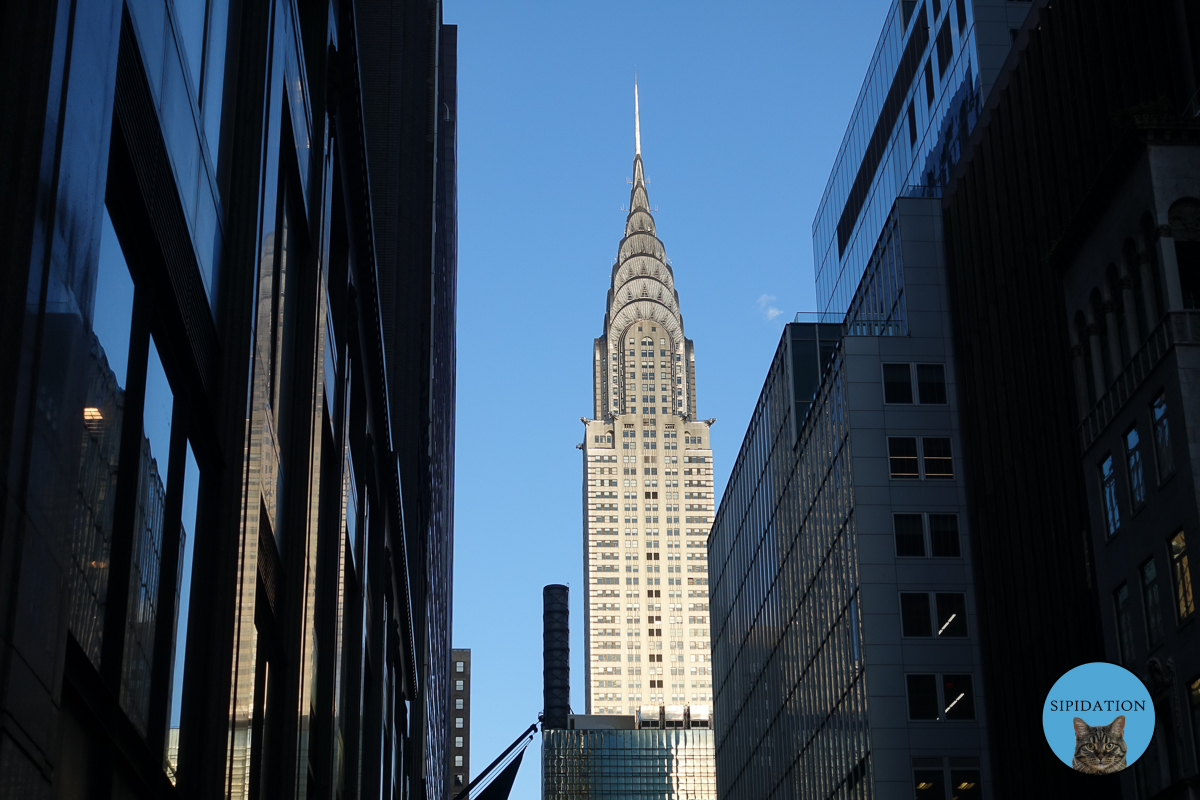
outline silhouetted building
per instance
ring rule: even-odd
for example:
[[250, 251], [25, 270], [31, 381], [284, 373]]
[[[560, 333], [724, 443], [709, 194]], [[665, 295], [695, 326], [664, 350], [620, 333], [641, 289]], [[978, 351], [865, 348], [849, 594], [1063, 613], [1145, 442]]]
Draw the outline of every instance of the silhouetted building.
[[92, 0], [86, 3], [8, 4], [0, 11], [5, 169], [0, 188], [0, 357], [0, 596], [8, 598], [0, 645], [0, 795], [27, 797], [431, 798], [447, 796], [452, 724], [451, 616], [456, 238], [456, 29], [442, 24], [440, 2], [189, 2]]
[[[1196, 307], [1200, 127], [1196, 119], [1200, 45], [1200, 16], [1194, 4], [1165, 0], [1059, 0], [1034, 4], [944, 196], [947, 260], [953, 301], [967, 474], [991, 707], [997, 789], [1005, 796], [1041, 791], [1080, 796], [1085, 787], [1067, 788], [1066, 771], [1028, 730], [1040, 725], [1040, 707], [1032, 702], [1065, 670], [1092, 659], [1122, 663], [1142, 677], [1155, 701], [1156, 732], [1146, 755], [1119, 779], [1124, 798], [1195, 796], [1200, 730], [1200, 642], [1193, 623], [1195, 589], [1187, 549], [1200, 537], [1196, 477], [1198, 473], [1196, 375], [1200, 336]], [[1090, 782], [1092, 796], [1106, 787]]]

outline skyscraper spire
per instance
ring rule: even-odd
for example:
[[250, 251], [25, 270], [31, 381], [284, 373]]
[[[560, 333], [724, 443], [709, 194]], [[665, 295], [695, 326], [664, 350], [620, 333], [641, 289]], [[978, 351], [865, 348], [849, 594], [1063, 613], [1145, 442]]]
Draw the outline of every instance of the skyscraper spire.
[[640, 155], [640, 123], [638, 103], [638, 93], [636, 71], [635, 69], [635, 155]]

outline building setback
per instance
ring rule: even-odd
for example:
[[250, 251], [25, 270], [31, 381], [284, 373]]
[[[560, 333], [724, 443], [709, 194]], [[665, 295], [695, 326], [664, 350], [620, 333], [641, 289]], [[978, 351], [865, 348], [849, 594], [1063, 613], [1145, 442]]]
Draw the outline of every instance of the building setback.
[[585, 653], [588, 713], [632, 715], [643, 705], [709, 705], [712, 699], [708, 629], [708, 575], [705, 542], [713, 516], [713, 476], [709, 429], [713, 421], [696, 419], [695, 357], [693, 342], [685, 337], [674, 273], [656, 232], [648, 201], [641, 152], [635, 86], [635, 154], [629, 211], [607, 298], [603, 335], [594, 341], [594, 416], [584, 422], [584, 568], [588, 594], [585, 600]]
[[450, 725], [450, 579], [452, 542], [456, 237], [456, 29], [442, 24], [440, 3], [192, 2], [91, 0], [85, 3], [6, 4], [0, 12], [0, 85], [8, 124], [0, 132], [8, 164], [0, 196], [0, 366], [0, 553], [0, 795], [25, 797], [431, 798], [445, 796]]
[[1120, 778], [1123, 797], [1181, 797], [1196, 789], [1200, 678], [1188, 545], [1197, 542], [1196, 298], [1197, 125], [1195, 100], [1200, 70], [1200, 18], [1193, 4], [1162, 0], [1035, 3], [944, 198], [947, 257], [954, 306], [965, 443], [971, 456], [967, 476], [992, 708], [992, 737], [999, 789], [1009, 796], [1036, 787], [1060, 788], [1062, 767], [1027, 731], [1041, 720], [1032, 703], [1066, 668], [1099, 659], [1125, 664], [1143, 679], [1156, 703], [1157, 727], [1148, 753]]
[[944, 798], [952, 786], [958, 799], [992, 797], [986, 733], [987, 708], [967, 530], [955, 382], [937, 200], [900, 198], [894, 205], [844, 322], [793, 322], [786, 327], [730, 479], [710, 539], [719, 796], [727, 798], [890, 797]]

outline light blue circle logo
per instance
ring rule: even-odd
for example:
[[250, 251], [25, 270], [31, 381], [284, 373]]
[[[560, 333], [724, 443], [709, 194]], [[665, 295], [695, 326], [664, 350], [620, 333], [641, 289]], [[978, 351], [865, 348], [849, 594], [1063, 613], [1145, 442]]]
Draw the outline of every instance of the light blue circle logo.
[[1105, 662], [1094, 662], [1079, 666], [1067, 672], [1054, 684], [1046, 698], [1043, 710], [1043, 726], [1046, 740], [1059, 759], [1072, 768], [1088, 774], [1114, 774], [1131, 765], [1144, 753], [1152, 738], [1155, 719], [1153, 703], [1145, 686], [1137, 676], [1120, 666]]

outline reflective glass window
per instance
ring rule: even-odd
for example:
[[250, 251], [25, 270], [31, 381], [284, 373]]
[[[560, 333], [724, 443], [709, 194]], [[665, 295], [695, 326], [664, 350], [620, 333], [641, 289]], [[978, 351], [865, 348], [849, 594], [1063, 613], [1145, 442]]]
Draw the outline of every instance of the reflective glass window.
[[[55, 482], [44, 477], [31, 488], [31, 504], [42, 504], [47, 517], [65, 504], [71, 525], [68, 589], [71, 597], [69, 628], [94, 665], [99, 667], [113, 525], [134, 303], [134, 285], [107, 209], [103, 213], [99, 261], [93, 274], [94, 290], [89, 302], [63, 302], [47, 307], [44, 348], [56, 355], [44, 368], [40, 379], [47, 393], [60, 397], [59, 403], [45, 407], [53, 430], [64, 432], [60, 437], [46, 437], [33, 452], [34, 468], [42, 457], [56, 457], [60, 464], [69, 465], [58, 478], [71, 487], [69, 504], [59, 499]], [[65, 301], [68, 291], [64, 286], [61, 292]]]
[[1168, 544], [1175, 600], [1177, 619], [1181, 623], [1191, 618], [1194, 612], [1194, 601], [1185, 534], [1181, 529], [1170, 540]]
[[944, 773], [942, 769], [917, 769], [913, 773], [915, 800], [946, 800]]
[[1132, 665], [1135, 659], [1131, 602], [1129, 589], [1127, 584], [1123, 583], [1114, 592], [1114, 604], [1116, 617], [1117, 635], [1121, 659], [1123, 664]]
[[1129, 483], [1131, 502], [1135, 510], [1145, 504], [1145, 487], [1138, 429], [1135, 425], [1125, 432], [1124, 441], [1126, 461]]
[[939, 718], [937, 682], [937, 676], [930, 674], [911, 675], [906, 675], [909, 720], [935, 720]]
[[894, 479], [919, 479], [919, 468], [917, 454], [917, 446], [915, 437], [888, 437], [890, 476]]
[[1116, 475], [1112, 455], [1108, 454], [1101, 462], [1099, 468], [1102, 501], [1107, 535], [1111, 536], [1116, 533], [1121, 523], [1120, 518], [1120, 512], [1116, 494]]
[[979, 770], [969, 769], [964, 770], [958, 769], [952, 769], [950, 773], [951, 778], [950, 783], [952, 794], [952, 800], [982, 800], [983, 796], [981, 774]]
[[930, 610], [929, 593], [901, 593], [900, 598], [902, 631], [902, 635], [908, 637], [929, 637], [933, 635]]
[[1174, 464], [1170, 438], [1170, 434], [1165, 395], [1161, 394], [1156, 397], [1151, 406], [1154, 434], [1154, 441], [1157, 469], [1160, 483], [1173, 474]]
[[883, 368], [884, 384], [884, 403], [909, 404], [913, 403], [913, 395], [911, 379], [910, 365], [905, 363], [897, 364], [884, 363]]
[[895, 514], [893, 516], [896, 551], [897, 557], [924, 557], [925, 551], [922, 514]]
[[961, 593], [936, 593], [935, 597], [937, 632], [938, 637], [964, 637], [968, 635], [965, 596]]
[[1143, 609], [1149, 642], [1152, 649], [1163, 641], [1163, 628], [1161, 614], [1161, 608], [1155, 560], [1151, 558], [1141, 566], [1140, 571], [1143, 599]]
[[930, 528], [931, 549], [933, 557], [957, 557], [961, 556], [958, 525], [958, 516], [954, 514], [929, 514]]
[[923, 450], [924, 474], [927, 479], [949, 479], [954, 477], [953, 464], [950, 439], [943, 437], [927, 437], [922, 440]]
[[973, 720], [975, 716], [972, 675], [943, 675], [942, 680], [944, 712], [946, 720]]
[[917, 375], [919, 402], [923, 404], [945, 404], [947, 399], [944, 364], [917, 364]]

